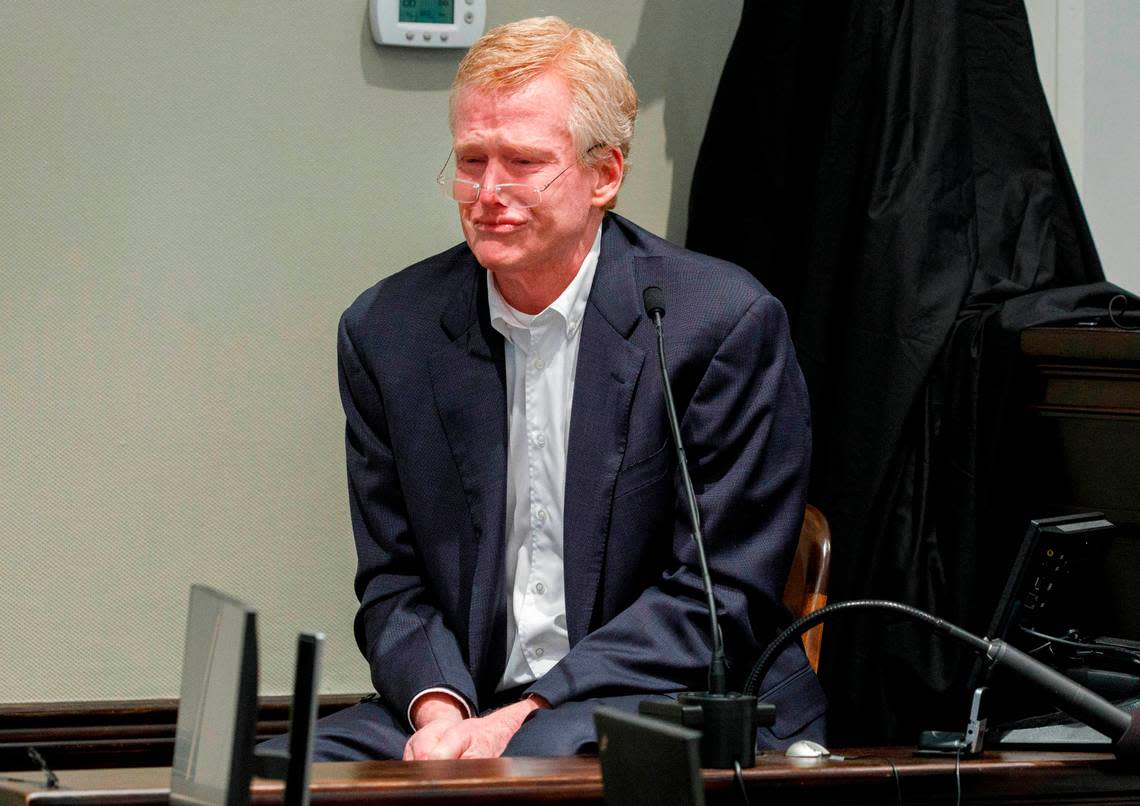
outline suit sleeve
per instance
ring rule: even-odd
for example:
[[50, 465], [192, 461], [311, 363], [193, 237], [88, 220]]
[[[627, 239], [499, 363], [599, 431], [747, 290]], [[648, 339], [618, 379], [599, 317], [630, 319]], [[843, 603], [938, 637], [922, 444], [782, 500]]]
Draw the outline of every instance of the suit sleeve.
[[471, 704], [477, 702], [474, 685], [453, 632], [447, 626], [423, 577], [396, 468], [377, 370], [365, 361], [349, 328], [347, 313], [341, 320], [338, 336], [339, 387], [346, 419], [345, 439], [350, 510], [358, 558], [355, 586], [360, 605], [355, 622], [356, 640], [369, 664], [374, 687], [395, 714], [405, 715], [414, 696], [431, 687], [446, 687], [460, 694]]
[[[773, 637], [777, 620], [785, 618], [780, 602], [802, 518], [810, 448], [809, 408], [803, 380], [792, 350], [785, 313], [776, 299], [764, 294], [753, 302], [720, 341], [690, 399], [677, 402], [683, 414], [681, 428], [702, 519], [702, 527], [727, 653], [740, 664], [756, 656], [758, 643]], [[529, 689], [555, 704], [610, 693], [663, 692], [706, 687], [709, 658], [708, 619], [698, 562], [679, 482], [668, 568], [658, 583], [644, 590], [626, 609], [578, 642], [563, 660]]]

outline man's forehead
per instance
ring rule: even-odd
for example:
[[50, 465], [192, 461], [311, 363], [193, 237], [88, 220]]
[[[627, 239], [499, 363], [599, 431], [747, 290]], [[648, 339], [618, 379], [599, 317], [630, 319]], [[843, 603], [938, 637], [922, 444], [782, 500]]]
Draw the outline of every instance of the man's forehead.
[[456, 107], [452, 135], [455, 149], [486, 147], [516, 148], [552, 152], [570, 147], [573, 143], [568, 122], [568, 108], [545, 103], [538, 97], [522, 96], [505, 99], [497, 93], [485, 93], [474, 91], [460, 99]]
[[501, 88], [473, 86], [461, 88], [456, 97], [453, 120], [453, 139], [456, 147], [469, 144], [482, 144], [499, 141], [520, 146], [549, 149], [571, 139], [567, 122], [570, 105], [570, 95], [563, 82], [546, 80], [541, 77], [518, 88]]
[[476, 82], [464, 84], [456, 89], [457, 98], [461, 98], [465, 95], [475, 95], [485, 98], [496, 98], [505, 101], [514, 99], [525, 100], [534, 96], [542, 96], [548, 98], [563, 96], [568, 100], [571, 94], [570, 83], [555, 70], [549, 69], [519, 83], [514, 82], [499, 84], [492, 82]]

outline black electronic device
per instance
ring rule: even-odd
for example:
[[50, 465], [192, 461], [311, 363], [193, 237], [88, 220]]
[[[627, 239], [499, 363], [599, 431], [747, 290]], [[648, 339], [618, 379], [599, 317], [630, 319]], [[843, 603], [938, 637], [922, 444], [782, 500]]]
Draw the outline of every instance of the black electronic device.
[[595, 712], [594, 719], [597, 732], [605, 802], [611, 806], [704, 806], [703, 784], [700, 769], [699, 732], [686, 728], [607, 707], [600, 707]]
[[244, 806], [249, 803], [256, 727], [258, 672], [258, 655], [255, 610], [245, 603], [205, 586], [193, 585], [190, 594], [171, 779], [171, 803], [177, 806]]
[[309, 786], [314, 740], [314, 729], [318, 706], [320, 667], [324, 638], [324, 634], [304, 632], [298, 636], [293, 693], [290, 713], [288, 750], [281, 753], [259, 748], [255, 753], [255, 774], [261, 777], [285, 781], [283, 806], [309, 806]]
[[1097, 615], [1089, 611], [1087, 592], [1095, 589], [1098, 581], [1091, 576], [1102, 568], [1116, 530], [1115, 525], [1098, 512], [1033, 519], [1029, 524], [988, 631], [989, 638], [1000, 638], [1023, 648], [1041, 643], [1023, 630], [1062, 636], [1071, 629], [1089, 629]]
[[259, 677], [256, 610], [242, 601], [200, 584], [191, 587], [171, 781], [171, 803], [177, 806], [246, 806], [250, 801], [250, 785], [253, 775], [285, 780], [284, 806], [307, 806], [321, 654], [324, 636], [318, 633], [300, 633], [298, 640], [288, 752], [255, 751]]

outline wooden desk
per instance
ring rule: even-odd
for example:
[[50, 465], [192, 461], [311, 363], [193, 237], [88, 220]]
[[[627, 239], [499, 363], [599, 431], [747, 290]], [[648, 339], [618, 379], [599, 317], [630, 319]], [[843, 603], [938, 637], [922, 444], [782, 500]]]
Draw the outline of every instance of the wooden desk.
[[[590, 758], [535, 759], [521, 758], [454, 762], [375, 762], [314, 765], [313, 804], [507, 803], [513, 804], [600, 803], [602, 789], [599, 762]], [[894, 766], [903, 804], [953, 804], [955, 800], [955, 759], [914, 757], [909, 749], [863, 749], [850, 752], [848, 761], [794, 761], [779, 755], [761, 755], [755, 768], [744, 772], [751, 799], [754, 804], [892, 804], [898, 802]], [[997, 752], [961, 762], [962, 802], [998, 804], [1140, 803], [1140, 765], [1121, 762], [1105, 753], [1031, 753]], [[47, 806], [166, 804], [169, 772], [165, 767], [96, 771], [75, 770], [58, 773], [66, 790], [49, 790], [13, 783], [0, 784], [0, 806], [27, 804]], [[707, 770], [705, 776], [709, 804], [740, 802], [729, 771]], [[253, 785], [254, 804], [280, 803], [281, 784], [258, 781]]]

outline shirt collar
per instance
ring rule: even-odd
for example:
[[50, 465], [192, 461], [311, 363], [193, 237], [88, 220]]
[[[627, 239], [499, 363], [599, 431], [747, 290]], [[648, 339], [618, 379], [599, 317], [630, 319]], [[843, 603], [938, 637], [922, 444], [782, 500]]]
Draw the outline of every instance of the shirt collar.
[[593, 244], [572, 280], [555, 301], [538, 314], [526, 314], [512, 307], [502, 296], [495, 283], [493, 274], [488, 271], [488, 301], [491, 325], [513, 345], [519, 332], [527, 330], [537, 321], [545, 321], [554, 315], [562, 321], [566, 338], [571, 338], [577, 333], [584, 315], [600, 253], [602, 227], [599, 226]]

